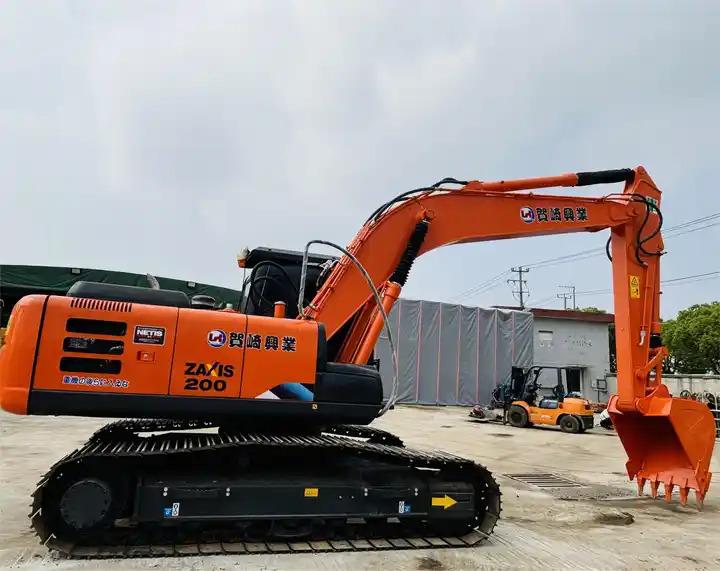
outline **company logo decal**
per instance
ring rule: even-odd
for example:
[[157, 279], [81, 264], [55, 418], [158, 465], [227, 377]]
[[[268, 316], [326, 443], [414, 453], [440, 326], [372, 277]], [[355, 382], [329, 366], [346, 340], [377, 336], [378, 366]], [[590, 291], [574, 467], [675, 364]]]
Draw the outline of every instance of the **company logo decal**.
[[529, 207], [522, 207], [520, 210], [520, 217], [522, 221], [526, 223], [530, 223], [534, 222], [535, 218], [535, 213], [533, 209]]
[[164, 345], [165, 337], [165, 328], [161, 327], [139, 325], [135, 327], [134, 334], [134, 343], [139, 344], [160, 345]]
[[534, 209], [530, 207], [522, 207], [520, 210], [520, 218], [526, 223], [539, 222], [537, 223], [557, 222], [566, 221], [564, 222], [574, 221], [581, 222], [589, 220], [587, 208], [583, 207], [539, 207]]
[[208, 332], [207, 342], [210, 346], [216, 348], [223, 347], [226, 343], [227, 337], [225, 332], [221, 330], [212, 330]]

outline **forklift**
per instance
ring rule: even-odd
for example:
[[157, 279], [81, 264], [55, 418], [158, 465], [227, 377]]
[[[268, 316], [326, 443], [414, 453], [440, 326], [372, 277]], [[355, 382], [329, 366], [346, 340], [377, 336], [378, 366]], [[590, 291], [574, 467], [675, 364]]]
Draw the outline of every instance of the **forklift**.
[[[526, 369], [519, 367], [512, 367], [510, 379], [493, 390], [491, 404], [487, 407], [475, 406], [469, 415], [477, 420], [497, 421], [519, 428], [524, 428], [536, 425], [557, 425], [565, 433], [581, 433], [594, 427], [594, 418], [590, 402], [577, 392], [567, 392], [563, 380], [563, 371], [567, 372], [565, 368], [549, 366], [533, 366]], [[538, 381], [543, 370], [556, 370], [557, 384], [552, 387], [543, 387]], [[538, 395], [541, 389], [551, 389], [552, 396]]]

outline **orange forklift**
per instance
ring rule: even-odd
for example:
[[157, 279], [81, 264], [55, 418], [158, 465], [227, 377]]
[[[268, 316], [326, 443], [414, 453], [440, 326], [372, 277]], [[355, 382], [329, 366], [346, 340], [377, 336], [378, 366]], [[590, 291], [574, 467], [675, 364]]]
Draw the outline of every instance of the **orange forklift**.
[[[534, 366], [527, 369], [513, 367], [511, 378], [508, 384], [499, 387], [494, 391], [493, 398], [495, 405], [501, 405], [503, 410], [503, 422], [518, 428], [530, 427], [536, 424], [558, 426], [566, 433], [581, 433], [594, 427], [594, 418], [589, 401], [576, 392], [566, 392], [563, 380], [563, 367]], [[538, 380], [544, 370], [555, 370], [557, 375], [557, 384], [551, 388], [552, 396], [539, 396], [539, 392], [550, 387], [543, 387]]]

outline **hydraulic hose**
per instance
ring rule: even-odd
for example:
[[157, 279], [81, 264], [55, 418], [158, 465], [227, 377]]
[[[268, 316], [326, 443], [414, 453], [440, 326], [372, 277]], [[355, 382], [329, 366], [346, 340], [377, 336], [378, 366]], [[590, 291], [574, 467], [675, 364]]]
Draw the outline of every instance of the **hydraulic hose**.
[[328, 246], [334, 248], [347, 256], [364, 277], [374, 298], [379, 311], [382, 316], [390, 347], [393, 364], [393, 381], [390, 396], [378, 414], [379, 417], [385, 414], [395, 403], [397, 399], [398, 387], [398, 369], [397, 356], [393, 336], [389, 324], [389, 320], [378, 291], [374, 284], [372, 279], [367, 271], [357, 258], [343, 247], [331, 242], [323, 240], [311, 240], [306, 245], [304, 249], [300, 281], [300, 285], [298, 299], [298, 318], [304, 318], [304, 311], [303, 304], [310, 246], [314, 244], [319, 244]]

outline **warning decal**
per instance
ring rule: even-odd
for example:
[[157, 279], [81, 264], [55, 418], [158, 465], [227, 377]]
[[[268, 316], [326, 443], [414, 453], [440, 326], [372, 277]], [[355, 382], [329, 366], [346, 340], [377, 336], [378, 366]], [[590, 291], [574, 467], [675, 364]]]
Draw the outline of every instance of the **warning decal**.
[[630, 298], [635, 299], [640, 299], [640, 280], [639, 276], [629, 275]]

